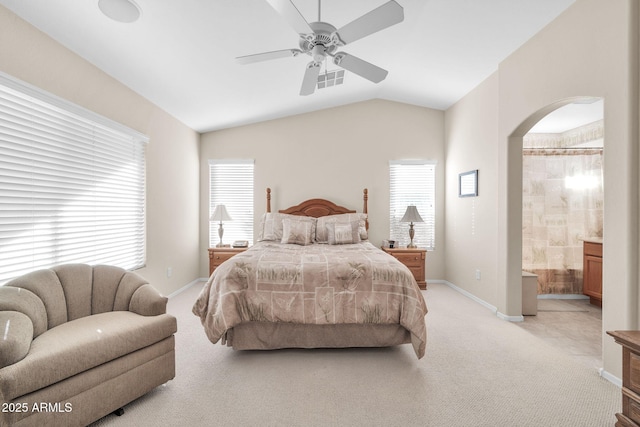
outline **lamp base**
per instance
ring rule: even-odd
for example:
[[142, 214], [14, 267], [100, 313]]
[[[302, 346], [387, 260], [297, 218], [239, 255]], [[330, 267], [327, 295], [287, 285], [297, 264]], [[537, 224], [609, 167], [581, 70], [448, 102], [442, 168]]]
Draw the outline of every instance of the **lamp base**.
[[224, 246], [222, 242], [222, 238], [224, 233], [223, 225], [222, 221], [220, 221], [218, 231], [220, 241], [219, 242], [216, 246], [217, 247], [224, 247]]
[[409, 230], [410, 242], [407, 246], [407, 248], [413, 249], [411, 248], [417, 248], [417, 246], [413, 243], [414, 233], [414, 225], [412, 221], [410, 224]]

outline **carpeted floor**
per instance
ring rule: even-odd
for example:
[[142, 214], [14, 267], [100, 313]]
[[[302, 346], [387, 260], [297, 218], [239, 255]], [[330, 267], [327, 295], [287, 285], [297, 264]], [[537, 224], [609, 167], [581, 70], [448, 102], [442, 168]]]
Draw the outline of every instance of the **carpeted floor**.
[[197, 317], [191, 314], [191, 306], [202, 286], [196, 285], [171, 299], [168, 310], [178, 318], [178, 332], [176, 338], [176, 378], [127, 406], [122, 417], [110, 415], [97, 422], [93, 426], [412, 426], [568, 426], [593, 427], [612, 426], [621, 407], [621, 390], [600, 377], [597, 371], [580, 363], [519, 327], [499, 319], [488, 310], [445, 285], [431, 284], [425, 294], [430, 312], [427, 316], [428, 338], [426, 357], [418, 361], [410, 345], [384, 349], [308, 350], [287, 350], [260, 352], [239, 352], [208, 341]]

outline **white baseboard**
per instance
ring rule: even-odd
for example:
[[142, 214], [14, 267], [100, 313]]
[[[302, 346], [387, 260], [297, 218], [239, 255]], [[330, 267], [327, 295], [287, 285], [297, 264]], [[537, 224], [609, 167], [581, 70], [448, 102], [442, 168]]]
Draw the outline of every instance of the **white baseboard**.
[[622, 380], [619, 378], [613, 375], [602, 368], [600, 368], [599, 371], [600, 376], [605, 379], [617, 386], [617, 387], [622, 388]]
[[178, 295], [193, 286], [198, 283], [205, 282], [206, 282], [207, 278], [198, 278], [179, 289], [173, 292], [167, 296], [169, 299], [174, 297]]
[[427, 283], [442, 283], [448, 286], [483, 306], [488, 309], [493, 313], [499, 318], [503, 320], [514, 322], [520, 322], [524, 321], [524, 317], [522, 315], [516, 316], [509, 316], [502, 313], [498, 311], [497, 307], [494, 306], [478, 297], [446, 280], [428, 280]]
[[525, 317], [521, 315], [517, 316], [509, 316], [504, 314], [500, 312], [496, 312], [496, 316], [501, 319], [504, 320], [512, 322], [523, 322]]
[[497, 307], [494, 306], [485, 301], [480, 298], [446, 280], [432, 280], [427, 283], [442, 283], [450, 287], [460, 293], [473, 300], [488, 309], [493, 313], [497, 313]]

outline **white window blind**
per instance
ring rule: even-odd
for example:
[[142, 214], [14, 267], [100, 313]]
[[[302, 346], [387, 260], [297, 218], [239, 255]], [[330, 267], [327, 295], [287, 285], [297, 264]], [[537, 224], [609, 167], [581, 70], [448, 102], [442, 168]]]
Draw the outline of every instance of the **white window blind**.
[[[224, 204], [232, 220], [223, 222], [223, 244], [231, 244], [236, 240], [247, 240], [249, 245], [253, 245], [254, 203], [254, 160], [211, 159], [209, 163], [210, 187], [210, 204], [209, 217], [213, 214], [215, 207], [219, 204]], [[219, 222], [210, 221], [209, 230], [209, 246], [214, 248], [220, 241], [218, 233]]]
[[145, 264], [145, 148], [147, 137], [98, 115], [5, 75], [0, 73], [0, 284], [33, 270], [66, 263], [109, 264], [132, 270]]
[[429, 161], [390, 161], [389, 167], [390, 173], [390, 239], [400, 241], [400, 245], [405, 246], [409, 243], [409, 223], [400, 222], [408, 206], [415, 205], [424, 223], [414, 223], [414, 244], [432, 251], [435, 247], [435, 173], [436, 163]]

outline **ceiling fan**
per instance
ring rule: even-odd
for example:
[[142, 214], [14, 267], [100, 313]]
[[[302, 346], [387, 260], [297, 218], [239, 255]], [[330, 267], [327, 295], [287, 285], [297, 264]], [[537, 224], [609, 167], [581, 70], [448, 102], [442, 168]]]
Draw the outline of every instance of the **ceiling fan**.
[[300, 35], [299, 48], [273, 51], [237, 57], [236, 61], [241, 64], [247, 64], [280, 58], [297, 56], [302, 53], [312, 56], [312, 61], [308, 63], [304, 75], [300, 95], [309, 95], [314, 93], [322, 62], [326, 60], [328, 56], [332, 57], [335, 64], [375, 83], [379, 83], [386, 78], [388, 71], [350, 54], [336, 50], [340, 47], [403, 21], [404, 17], [403, 8], [396, 1], [392, 0], [358, 18], [338, 29], [328, 23], [320, 21], [321, 2], [318, 0], [318, 22], [308, 23], [291, 0], [266, 0], [288, 23]]

